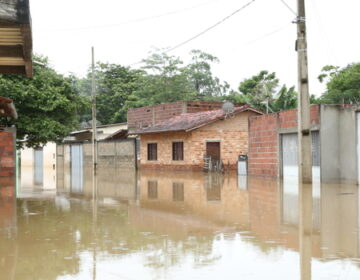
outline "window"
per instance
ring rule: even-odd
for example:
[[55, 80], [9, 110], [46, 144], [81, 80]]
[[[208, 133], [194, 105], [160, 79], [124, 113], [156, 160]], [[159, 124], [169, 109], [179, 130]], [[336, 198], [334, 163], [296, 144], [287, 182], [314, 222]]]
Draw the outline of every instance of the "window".
[[157, 143], [148, 143], [148, 160], [151, 161], [156, 161], [157, 159]]
[[158, 185], [157, 181], [148, 181], [148, 198], [151, 199], [157, 199], [158, 195], [157, 189]]
[[183, 146], [183, 142], [173, 142], [172, 151], [172, 159], [175, 160], [184, 160]]

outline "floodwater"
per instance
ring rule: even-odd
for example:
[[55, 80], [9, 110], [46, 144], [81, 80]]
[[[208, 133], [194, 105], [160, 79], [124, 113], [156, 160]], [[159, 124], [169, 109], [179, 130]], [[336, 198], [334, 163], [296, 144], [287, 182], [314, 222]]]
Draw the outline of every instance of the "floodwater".
[[[0, 195], [0, 279], [142, 279], [344, 279], [360, 279], [359, 191], [356, 185], [316, 185], [311, 192], [314, 199], [308, 198], [309, 192], [302, 194], [303, 201], [298, 202], [297, 184], [282, 185], [281, 181], [239, 177], [235, 174], [215, 175], [200, 173], [144, 171], [137, 173], [131, 170], [121, 170], [114, 168], [101, 168], [93, 185], [91, 169], [79, 173], [82, 178], [71, 178], [70, 174], [58, 174], [55, 187], [28, 184], [26, 173], [15, 195], [11, 185], [1, 182]], [[94, 184], [97, 189], [96, 200], [92, 199]], [[301, 215], [302, 221], [300, 227], [298, 220]], [[309, 214], [312, 233], [309, 228]]]

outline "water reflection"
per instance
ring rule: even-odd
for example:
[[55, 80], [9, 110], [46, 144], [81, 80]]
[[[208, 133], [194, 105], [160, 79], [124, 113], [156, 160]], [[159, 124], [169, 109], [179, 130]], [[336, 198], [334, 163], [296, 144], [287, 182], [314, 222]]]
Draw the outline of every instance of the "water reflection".
[[[310, 217], [313, 228], [312, 237], [303, 239], [306, 251], [300, 249], [299, 242], [298, 210], [291, 204], [297, 196], [279, 181], [251, 178], [246, 181], [247, 188], [239, 188], [239, 178], [235, 175], [215, 175], [201, 173], [145, 171], [138, 174], [133, 170], [123, 170], [116, 168], [101, 168], [98, 173], [98, 201], [92, 204], [92, 170], [84, 167], [82, 191], [71, 189], [71, 180], [66, 179], [67, 174], [58, 174], [57, 194], [53, 196], [39, 195], [39, 191], [20, 198], [15, 205], [14, 196], [4, 194], [5, 190], [1, 187], [0, 212], [0, 271], [9, 279], [214, 279], [222, 277], [230, 279], [266, 279], [270, 274], [275, 279], [298, 279], [312, 263], [312, 279], [344, 279], [355, 279], [360, 276], [359, 260], [359, 194], [357, 186], [337, 185], [322, 185], [320, 190], [314, 195]], [[299, 250], [308, 264], [299, 267]]]

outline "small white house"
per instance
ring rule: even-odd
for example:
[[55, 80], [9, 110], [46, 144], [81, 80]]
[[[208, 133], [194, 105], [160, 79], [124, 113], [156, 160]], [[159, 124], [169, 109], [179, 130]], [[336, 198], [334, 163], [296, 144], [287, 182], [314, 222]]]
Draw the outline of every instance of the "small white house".
[[45, 189], [56, 189], [56, 144], [52, 142], [48, 142], [44, 147], [39, 149], [25, 148], [21, 150], [20, 163], [21, 161], [21, 188], [32, 188], [37, 187]]

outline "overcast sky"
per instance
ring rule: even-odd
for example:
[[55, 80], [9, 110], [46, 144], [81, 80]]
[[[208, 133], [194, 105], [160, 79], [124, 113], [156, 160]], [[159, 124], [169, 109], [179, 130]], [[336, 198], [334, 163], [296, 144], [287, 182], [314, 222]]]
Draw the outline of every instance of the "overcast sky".
[[[30, 0], [33, 28], [34, 53], [48, 56], [53, 67], [58, 71], [65, 74], [72, 72], [80, 77], [84, 75], [91, 62], [91, 46], [95, 47], [96, 60], [124, 65], [131, 65], [146, 57], [153, 47], [162, 48], [174, 47], [206, 29], [245, 5], [251, 0]], [[234, 89], [238, 87], [239, 82], [263, 70], [275, 71], [282, 84], [297, 85], [297, 55], [295, 51], [296, 25], [291, 23], [296, 16], [279, 0], [255, 0], [253, 3], [212, 30], [169, 53], [178, 56], [187, 62], [189, 50], [199, 49], [217, 56], [221, 62], [214, 66], [214, 73], [221, 79], [229, 82]], [[306, 0], [307, 18], [310, 92], [319, 95], [324, 89], [317, 79], [322, 67], [329, 64], [341, 66], [360, 61], [360, 41], [358, 28], [360, 27], [360, 0], [333, 1], [329, 0]], [[284, 0], [292, 10], [296, 11], [296, 0]]]

